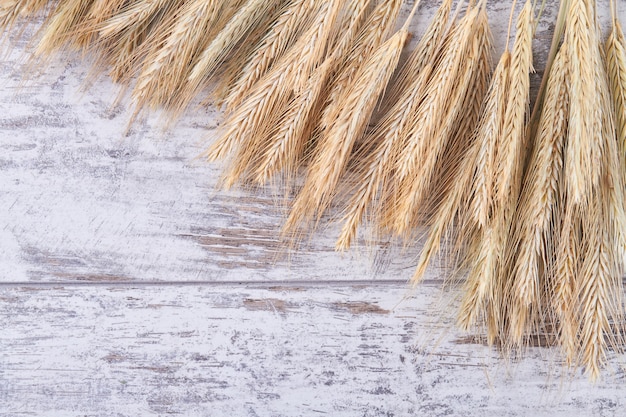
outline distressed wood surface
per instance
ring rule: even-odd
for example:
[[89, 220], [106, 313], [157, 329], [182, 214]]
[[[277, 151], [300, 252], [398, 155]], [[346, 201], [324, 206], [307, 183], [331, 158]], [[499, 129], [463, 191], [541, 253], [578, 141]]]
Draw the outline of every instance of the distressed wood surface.
[[[0, 58], [0, 350], [0, 416], [150, 416], [155, 415], [214, 416], [431, 416], [622, 415], [626, 394], [623, 388], [623, 358], [611, 357], [604, 381], [593, 386], [580, 374], [564, 376], [556, 351], [535, 347], [511, 362], [502, 361], [498, 352], [453, 329], [454, 319], [454, 295], [440, 290], [441, 269], [432, 267], [426, 283], [408, 294], [405, 283], [413, 269], [419, 245], [402, 249], [390, 242], [369, 242], [361, 237], [357, 250], [339, 255], [333, 249], [338, 226], [328, 224], [297, 252], [287, 256], [276, 234], [284, 217], [283, 200], [272, 187], [254, 192], [216, 190], [220, 167], [197, 159], [218, 127], [221, 115], [213, 108], [197, 108], [185, 115], [173, 129], [163, 132], [157, 115], [127, 128], [129, 109], [125, 99], [113, 107], [118, 88], [105, 79], [95, 81], [82, 91], [90, 67], [78, 59], [52, 60], [41, 78], [21, 83], [26, 41], [13, 37], [10, 51]], [[549, 2], [537, 31], [535, 89], [540, 79], [558, 5]], [[510, 2], [492, 2], [488, 8], [498, 54], [503, 50]], [[413, 30], [421, 32], [438, 2], [427, 0]], [[598, 6], [606, 22], [609, 2], [600, 0]]]

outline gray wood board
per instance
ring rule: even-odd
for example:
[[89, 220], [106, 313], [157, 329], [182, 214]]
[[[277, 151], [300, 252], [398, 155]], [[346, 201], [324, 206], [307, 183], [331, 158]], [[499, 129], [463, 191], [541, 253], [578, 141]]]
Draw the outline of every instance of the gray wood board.
[[468, 342], [451, 328], [450, 317], [435, 316], [433, 302], [440, 294], [434, 286], [425, 286], [399, 304], [406, 295], [406, 286], [281, 287], [259, 288], [251, 286], [145, 286], [13, 287], [0, 290], [0, 416], [138, 416], [161, 415], [205, 416], [423, 416], [543, 416], [621, 416], [624, 406], [623, 371], [617, 370], [599, 385], [591, 386], [584, 377], [566, 377], [550, 350], [531, 347], [524, 360], [505, 365], [492, 348]]
[[[557, 351], [531, 347], [522, 360], [501, 361], [499, 353], [454, 330], [454, 304], [452, 295], [438, 291], [439, 278], [446, 272], [434, 265], [425, 283], [408, 296], [405, 284], [414, 267], [420, 243], [405, 249], [392, 242], [369, 242], [361, 236], [358, 249], [342, 255], [333, 251], [338, 225], [326, 225], [296, 252], [286, 256], [277, 234], [284, 216], [284, 200], [273, 187], [254, 191], [216, 189], [221, 166], [208, 164], [198, 158], [214, 135], [222, 115], [213, 107], [192, 108], [171, 130], [164, 131], [157, 114], [126, 128], [131, 108], [127, 99], [113, 105], [119, 88], [106, 79], [93, 80], [83, 92], [90, 66], [69, 56], [47, 62], [42, 77], [23, 83], [20, 78], [34, 69], [23, 69], [26, 41], [12, 37], [12, 47], [0, 60], [0, 355], [0, 416], [142, 416], [146, 415], [275, 416], [351, 416], [458, 415], [462, 416], [587, 415], [619, 415], [626, 397], [620, 386], [624, 377], [621, 358], [611, 357], [605, 381], [591, 386], [583, 376], [563, 377]], [[557, 4], [549, 1], [534, 44], [537, 73], [531, 78], [536, 91], [549, 45]], [[504, 47], [510, 1], [488, 4], [497, 55]], [[425, 0], [423, 9], [413, 28], [419, 34], [434, 11], [437, 1]], [[597, 4], [606, 22], [609, 2], [601, 1]]]

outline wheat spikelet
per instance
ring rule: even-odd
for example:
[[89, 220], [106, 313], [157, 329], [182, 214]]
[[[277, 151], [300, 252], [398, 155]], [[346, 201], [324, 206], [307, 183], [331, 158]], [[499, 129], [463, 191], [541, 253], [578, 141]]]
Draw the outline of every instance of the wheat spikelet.
[[552, 225], [558, 209], [557, 204], [563, 166], [563, 156], [565, 141], [567, 134], [567, 123], [569, 103], [568, 90], [567, 55], [561, 51], [556, 58], [548, 79], [547, 89], [535, 145], [524, 182], [516, 219], [514, 245], [520, 250], [516, 255], [510, 299], [513, 311], [511, 315], [514, 319], [511, 326], [513, 343], [519, 344], [524, 334], [528, 332], [527, 324], [530, 319], [530, 311], [540, 312], [541, 308], [535, 304], [540, 300], [541, 280], [548, 275], [552, 257], [549, 245], [552, 233]]
[[221, 0], [195, 0], [187, 2], [174, 14], [169, 28], [156, 36], [153, 42], [156, 46], [146, 57], [144, 65], [133, 90], [133, 97], [138, 108], [146, 107], [155, 108], [164, 104], [167, 108], [169, 99], [184, 82], [187, 69], [196, 58], [202, 45], [206, 44], [206, 39], [221, 7]]
[[284, 227], [285, 232], [295, 231], [302, 222], [322, 213], [329, 205], [336, 187], [345, 169], [354, 143], [364, 132], [375, 105], [387, 84], [397, 65], [403, 48], [409, 36], [407, 29], [402, 29], [379, 47], [364, 63], [355, 78], [355, 82], [345, 96], [344, 106], [335, 123], [326, 133], [318, 147], [319, 151], [309, 170], [305, 184], [295, 201]]
[[254, 84], [272, 67], [273, 63], [283, 55], [310, 22], [315, 10], [320, 7], [319, 0], [293, 0], [287, 6], [260, 43], [241, 70], [241, 74], [231, 87], [225, 100], [226, 108], [233, 108], [246, 96]]

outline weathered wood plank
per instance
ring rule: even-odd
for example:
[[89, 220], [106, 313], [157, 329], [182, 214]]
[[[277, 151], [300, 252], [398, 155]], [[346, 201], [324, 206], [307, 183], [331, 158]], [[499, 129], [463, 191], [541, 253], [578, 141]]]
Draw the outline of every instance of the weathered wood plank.
[[[435, 318], [431, 304], [439, 290], [426, 286], [398, 305], [407, 290], [403, 287], [366, 288], [350, 286], [331, 288], [258, 289], [251, 286], [235, 288], [177, 287], [118, 287], [0, 288], [0, 416], [150, 416], [155, 415], [240, 416], [445, 416], [568, 416], [577, 415], [618, 416], [624, 406], [622, 369], [593, 387], [582, 376], [563, 381], [558, 364], [549, 361], [552, 353], [543, 349], [530, 349], [526, 360], [505, 367], [494, 350], [483, 346], [455, 342], [463, 336], [450, 329], [450, 317]], [[423, 348], [440, 335], [442, 340], [431, 350]]]

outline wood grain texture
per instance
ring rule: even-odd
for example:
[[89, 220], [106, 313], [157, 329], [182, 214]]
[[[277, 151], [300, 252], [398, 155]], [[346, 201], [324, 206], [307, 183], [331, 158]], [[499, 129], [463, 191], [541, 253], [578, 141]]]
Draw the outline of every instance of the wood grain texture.
[[[185, 115], [171, 131], [162, 132], [157, 114], [125, 130], [129, 115], [126, 100], [112, 107], [118, 88], [103, 78], [81, 91], [89, 66], [74, 57], [53, 61], [36, 81], [22, 82], [26, 41], [12, 37], [12, 49], [0, 58], [0, 369], [0, 417], [8, 416], [377, 416], [520, 416], [621, 415], [624, 404], [622, 358], [612, 357], [605, 381], [592, 387], [583, 376], [563, 377], [556, 351], [532, 347], [523, 358], [507, 364], [497, 352], [453, 330], [454, 302], [441, 302], [455, 297], [439, 291], [439, 279], [444, 271], [433, 266], [424, 285], [409, 295], [404, 284], [411, 275], [420, 243], [404, 250], [390, 242], [359, 242], [359, 249], [342, 255], [332, 251], [339, 227], [329, 224], [295, 253], [286, 256], [276, 235], [284, 216], [281, 197], [271, 187], [253, 192], [215, 190], [221, 167], [196, 159], [212, 138], [221, 116], [214, 108], [197, 108]], [[537, 32], [535, 90], [540, 79], [556, 13], [556, 2], [549, 1]], [[503, 50], [510, 3], [494, 1], [488, 7], [498, 53]], [[419, 35], [439, 2], [426, 0], [413, 28]], [[608, 14], [608, 1], [598, 1], [604, 22]], [[412, 4], [402, 6], [405, 15]]]
[[[563, 381], [558, 364], [549, 364], [549, 353], [542, 349], [531, 349], [524, 360], [505, 367], [493, 350], [482, 345], [459, 343], [459, 334], [446, 332], [451, 322], [433, 316], [431, 305], [438, 291], [430, 285], [398, 305], [407, 290], [402, 286], [377, 288], [352, 286], [308, 288], [299, 287], [266, 289], [250, 285], [207, 288], [202, 286], [176, 287], [81, 287], [47, 288], [25, 287], [0, 290], [0, 404], [4, 404], [0, 416], [140, 416], [163, 415], [202, 416], [377, 416], [564, 416], [580, 415], [619, 416], [624, 406], [622, 370], [592, 388], [584, 378]], [[428, 348], [439, 335], [443, 339], [434, 349]]]

